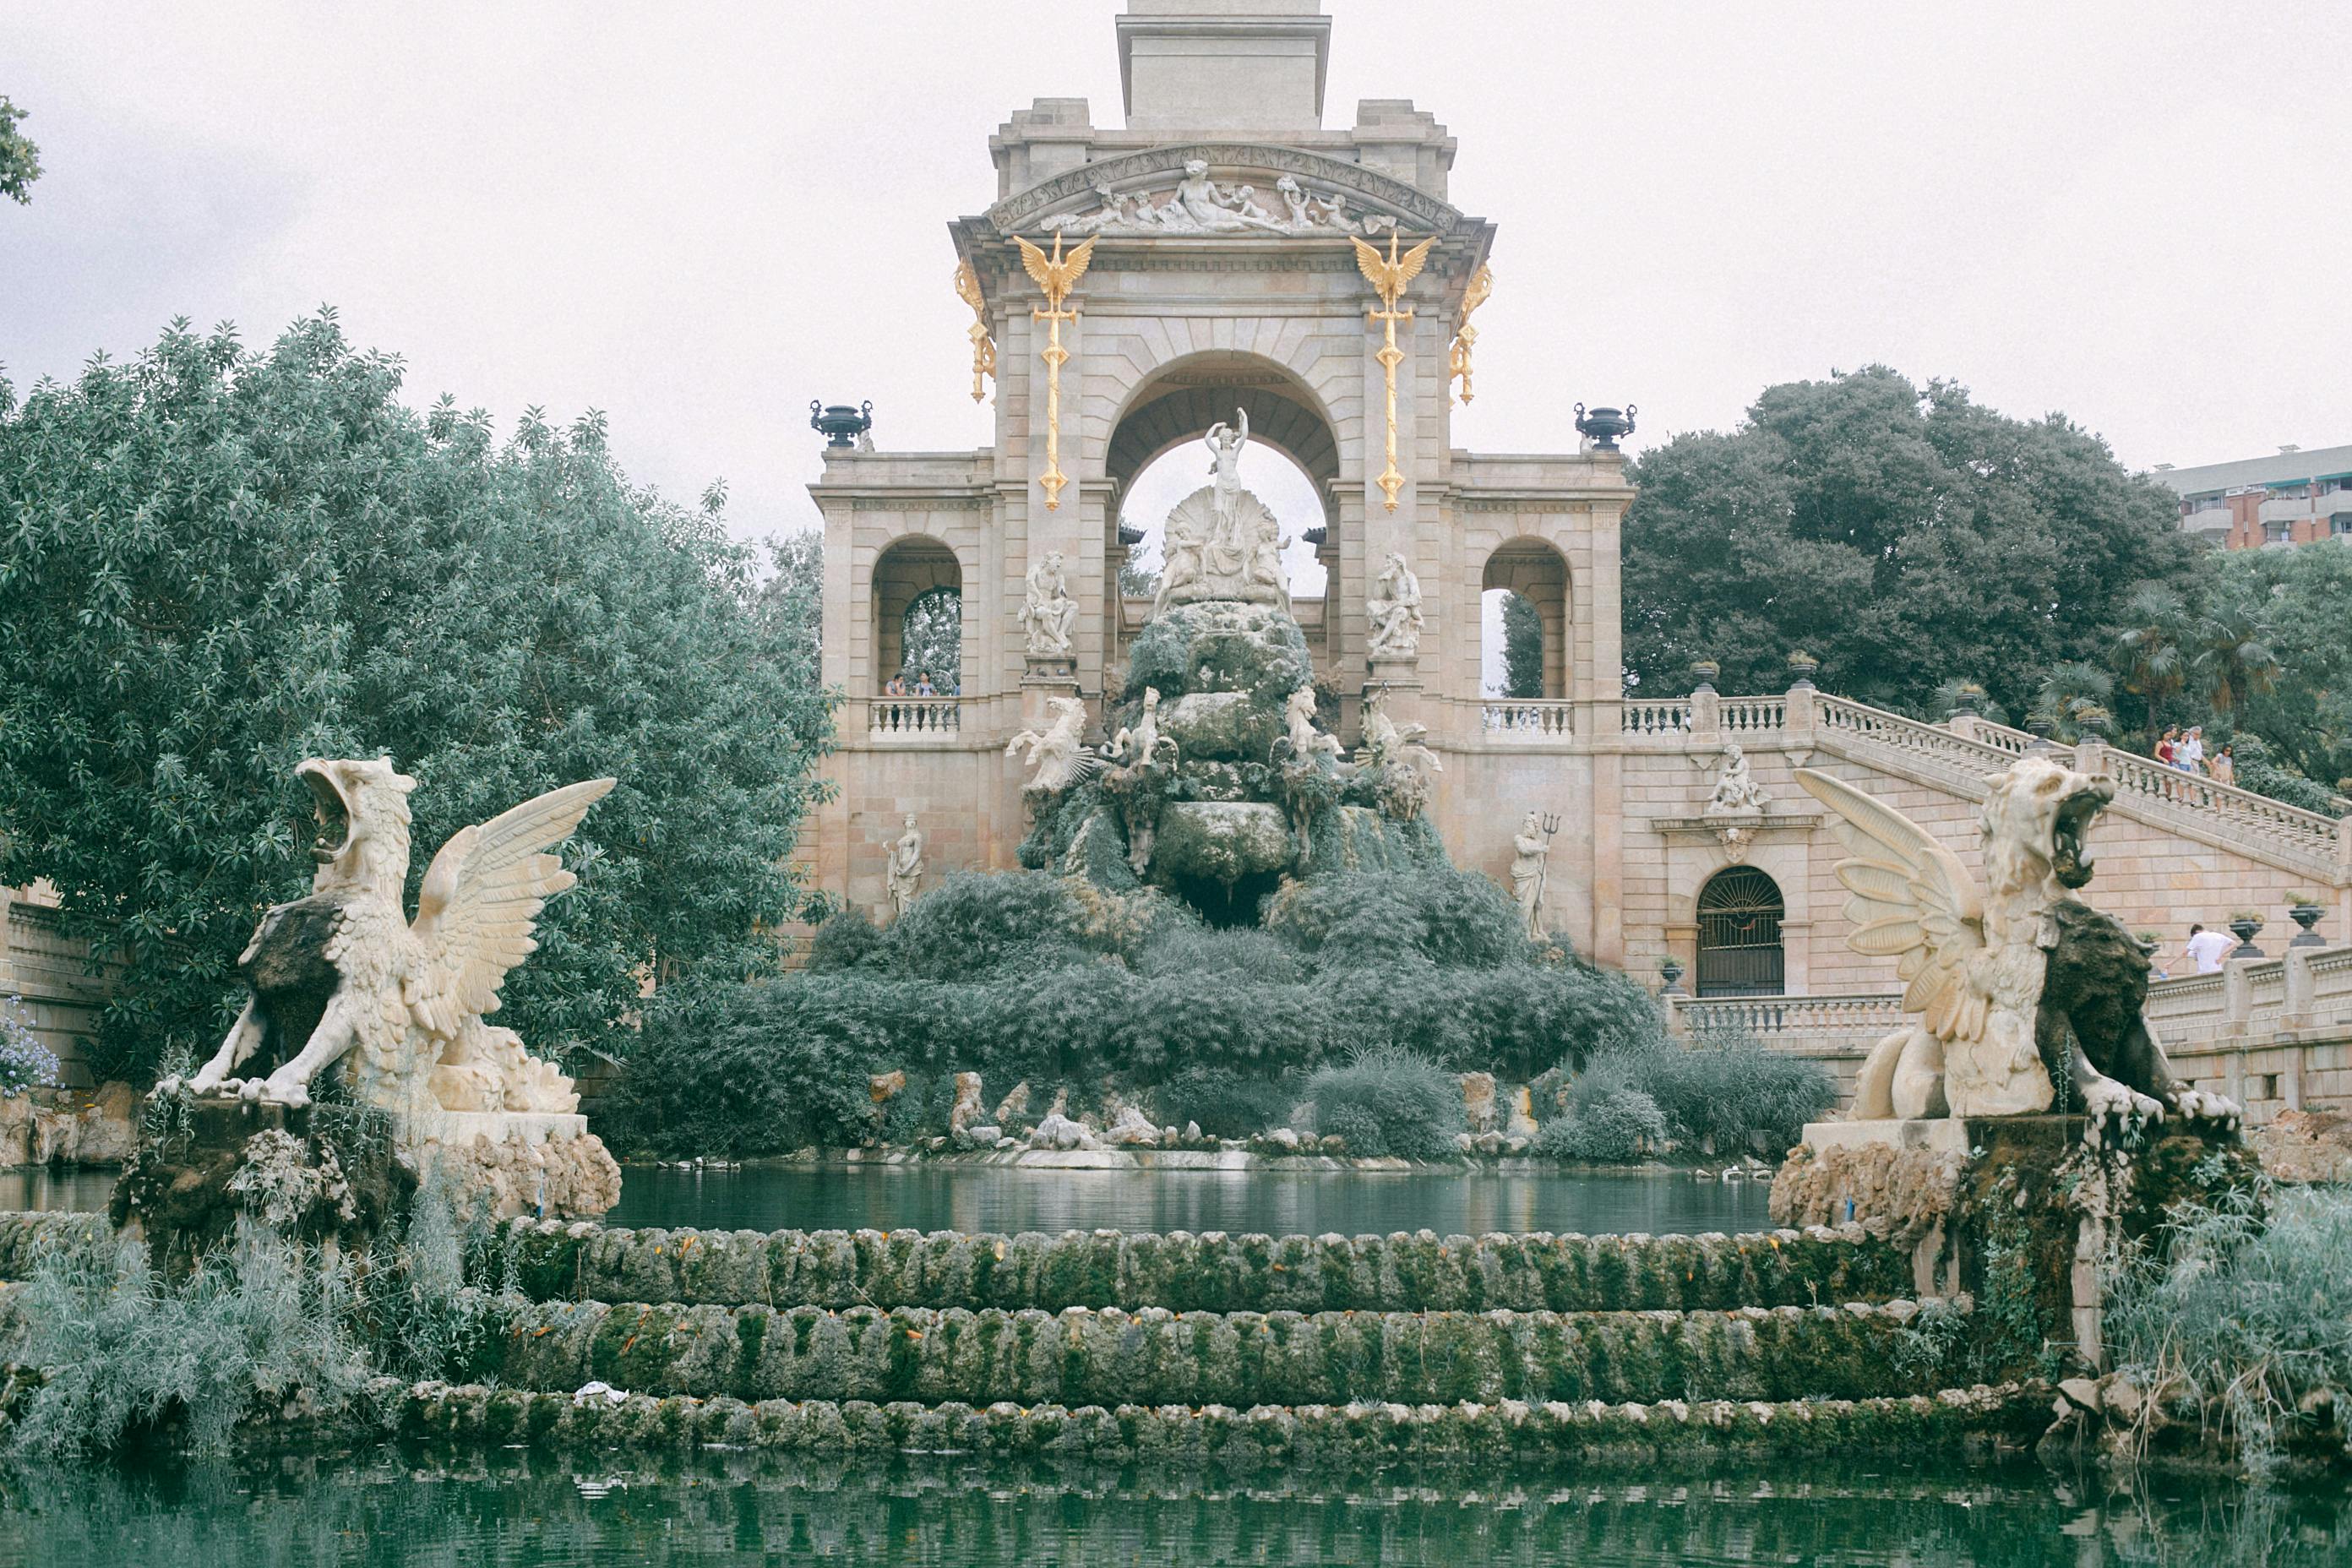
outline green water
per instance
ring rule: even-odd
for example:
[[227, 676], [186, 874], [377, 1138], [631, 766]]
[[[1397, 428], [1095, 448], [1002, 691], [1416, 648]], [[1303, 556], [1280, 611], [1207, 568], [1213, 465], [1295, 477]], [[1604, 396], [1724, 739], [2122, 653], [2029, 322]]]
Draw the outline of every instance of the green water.
[[712, 1173], [628, 1166], [611, 1225], [757, 1229], [907, 1228], [1007, 1234], [1100, 1229], [1352, 1236], [1428, 1229], [1442, 1235], [1543, 1232], [1684, 1234], [1769, 1229], [1768, 1187], [1761, 1183], [1702, 1181], [1686, 1174], [1043, 1170], [997, 1165], [763, 1166]]
[[0, 1493], [0, 1566], [228, 1568], [325, 1563], [528, 1568], [556, 1564], [801, 1563], [1096, 1568], [1129, 1564], [1576, 1564], [1582, 1568], [1689, 1564], [2095, 1565], [2342, 1563], [2352, 1557], [2352, 1507], [2341, 1494], [2267, 1496], [2218, 1485], [2154, 1483], [2137, 1497], [2058, 1478], [2029, 1460], [1970, 1469], [1906, 1468], [1885, 1456], [1765, 1474], [1732, 1468], [1586, 1471], [1549, 1478], [1389, 1474], [1349, 1479], [1297, 1476], [1234, 1479], [1170, 1471], [1004, 1468], [942, 1458], [852, 1467], [719, 1454], [659, 1467], [499, 1451], [459, 1460], [380, 1452], [350, 1458], [15, 1475]]

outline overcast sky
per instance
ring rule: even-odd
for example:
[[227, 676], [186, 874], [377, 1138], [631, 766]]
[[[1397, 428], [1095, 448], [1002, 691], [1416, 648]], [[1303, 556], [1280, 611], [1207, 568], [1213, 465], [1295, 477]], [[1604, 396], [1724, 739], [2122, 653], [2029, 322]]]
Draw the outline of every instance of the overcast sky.
[[[808, 400], [872, 399], [886, 447], [971, 447], [989, 438], [988, 410], [973, 404], [945, 222], [994, 199], [987, 135], [1036, 95], [1089, 97], [1097, 124], [1120, 120], [1111, 0], [838, 5], [109, 5], [91, 0], [0, 4], [0, 90], [26, 110], [47, 169], [28, 208], [0, 203], [0, 360], [17, 384], [71, 374], [93, 350], [133, 353], [173, 316], [236, 321], [255, 342], [331, 301], [356, 342], [404, 354], [415, 403], [447, 391], [509, 423], [524, 406], [606, 410], [624, 465], [683, 499], [723, 475], [737, 531], [751, 535], [814, 521]], [[1498, 224], [1496, 295], [1482, 315], [1476, 403], [1455, 416], [1456, 441], [1486, 450], [1572, 450], [1574, 402], [1639, 404], [1638, 448], [1678, 431], [1730, 426], [1761, 386], [1883, 360], [1916, 378], [1954, 377], [2007, 413], [2068, 412], [2136, 466], [2200, 463], [2352, 440], [2352, 5], [2094, 3], [1832, 5], [1335, 0], [1327, 122], [1350, 124], [1360, 97], [1412, 97], [1459, 138], [1454, 202]]]

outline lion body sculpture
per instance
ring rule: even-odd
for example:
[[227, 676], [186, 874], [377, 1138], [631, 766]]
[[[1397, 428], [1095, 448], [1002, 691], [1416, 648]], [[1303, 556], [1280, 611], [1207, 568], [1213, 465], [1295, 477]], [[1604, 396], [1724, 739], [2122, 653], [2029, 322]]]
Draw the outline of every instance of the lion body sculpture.
[[[548, 793], [451, 837], [427, 870], [413, 925], [402, 906], [410, 850], [408, 794], [415, 784], [384, 760], [311, 761], [296, 770], [315, 795], [321, 828], [312, 894], [268, 911], [239, 962], [251, 997], [217, 1053], [187, 1083], [195, 1094], [228, 1092], [278, 1103], [305, 1105], [317, 1073], [342, 1062], [362, 1102], [409, 1116], [434, 1110], [574, 1112], [578, 1100], [568, 1078], [526, 1051], [516, 1032], [486, 1023], [506, 973], [533, 950], [532, 923], [542, 903], [575, 880], [547, 850], [564, 839], [614, 780], [591, 781]], [[234, 1076], [258, 1058], [265, 1072]]]
[[1849, 892], [1850, 944], [1864, 954], [1895, 957], [1911, 1022], [1876, 1043], [1857, 1080], [1853, 1119], [2027, 1115], [2061, 1108], [2085, 1111], [2097, 1121], [2158, 1119], [2168, 1111], [2231, 1121], [2241, 1112], [2226, 1099], [2189, 1089], [2175, 1078], [2144, 1016], [2147, 963], [2133, 943], [2129, 962], [2113, 951], [2122, 928], [2070, 896], [2091, 879], [2093, 861], [2083, 847], [2092, 821], [2114, 795], [2114, 784], [2031, 753], [1991, 780], [1980, 815], [1983, 885], [1926, 830], [1845, 782], [1811, 770], [1798, 770], [1799, 783], [1834, 811], [1831, 825], [1852, 853], [1836, 869]]

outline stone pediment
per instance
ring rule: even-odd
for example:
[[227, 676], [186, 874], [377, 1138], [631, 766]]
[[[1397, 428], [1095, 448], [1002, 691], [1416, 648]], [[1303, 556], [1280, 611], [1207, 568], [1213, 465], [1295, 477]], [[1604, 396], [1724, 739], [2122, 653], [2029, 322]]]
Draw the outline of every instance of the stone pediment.
[[1351, 163], [1297, 148], [1245, 142], [1201, 142], [1172, 144], [1090, 163], [1022, 191], [990, 208], [985, 217], [1003, 235], [1061, 228], [1064, 233], [1158, 237], [1256, 237], [1385, 233], [1393, 226], [1415, 233], [1450, 233], [1463, 217], [1458, 209], [1401, 181]]

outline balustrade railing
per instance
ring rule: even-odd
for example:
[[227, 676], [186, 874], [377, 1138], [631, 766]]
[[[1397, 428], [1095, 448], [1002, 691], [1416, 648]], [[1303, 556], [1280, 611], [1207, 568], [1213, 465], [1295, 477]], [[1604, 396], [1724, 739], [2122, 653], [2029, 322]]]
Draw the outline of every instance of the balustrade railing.
[[960, 732], [960, 698], [877, 698], [869, 701], [869, 738], [877, 741], [921, 741], [951, 738]]
[[2105, 771], [2116, 781], [2119, 795], [2128, 795], [2139, 800], [2168, 803], [2211, 816], [2224, 824], [2257, 836], [2325, 856], [2334, 855], [2340, 825], [2334, 819], [2133, 753], [2109, 748], [2104, 759]]
[[1674, 1009], [1692, 1036], [1742, 1032], [1763, 1038], [1795, 1036], [1875, 1038], [1900, 1026], [1904, 1019], [1900, 993], [1679, 999]]
[[1481, 727], [1486, 737], [1500, 741], [1534, 742], [1568, 740], [1573, 736], [1573, 703], [1567, 700], [1492, 700], [1482, 702]]
[[1815, 697], [1816, 722], [1825, 729], [1849, 733], [1912, 752], [1930, 755], [1981, 773], [1998, 773], [2014, 761], [2014, 754], [2000, 748], [1961, 736], [1942, 728], [1822, 692]]
[[1622, 707], [1622, 728], [1624, 732], [1638, 734], [1685, 733], [1690, 728], [1690, 702], [1685, 699], [1678, 698], [1667, 700], [1647, 701], [1626, 700]]
[[1719, 702], [1719, 724], [1724, 731], [1749, 734], [1780, 731], [1786, 726], [1787, 700], [1785, 697], [1759, 697], [1724, 698]]

